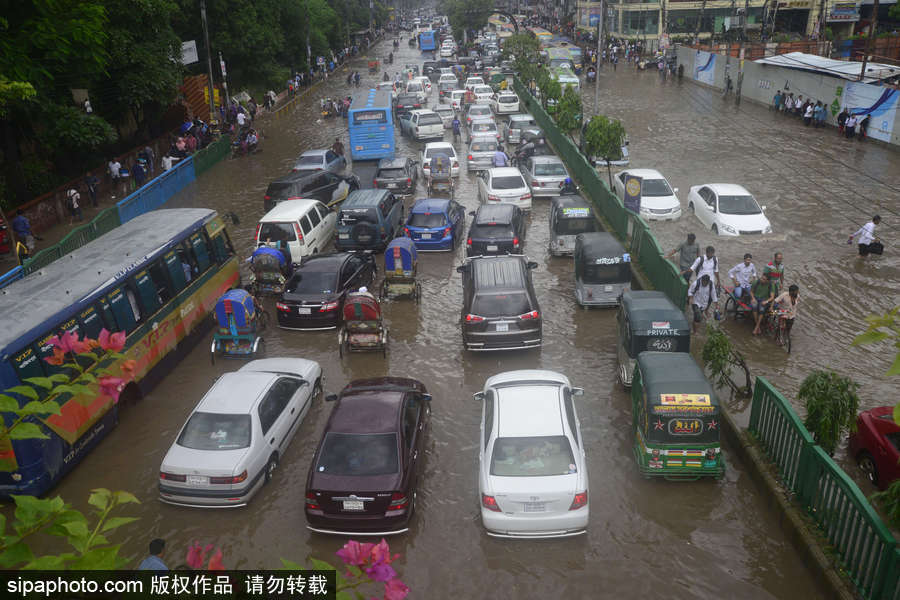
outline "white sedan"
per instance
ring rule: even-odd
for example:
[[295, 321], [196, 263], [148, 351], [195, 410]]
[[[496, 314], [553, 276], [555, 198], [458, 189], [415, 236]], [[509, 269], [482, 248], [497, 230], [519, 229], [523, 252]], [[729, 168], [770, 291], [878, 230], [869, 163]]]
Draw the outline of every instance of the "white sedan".
[[489, 103], [493, 97], [494, 93], [493, 89], [487, 85], [476, 85], [473, 89], [473, 93], [475, 97], [476, 102], [485, 104]]
[[314, 361], [296, 358], [273, 358], [250, 361], [237, 372], [226, 373], [217, 380], [196, 406], [165, 456], [160, 467], [158, 488], [160, 500], [166, 503], [192, 507], [234, 507], [246, 505], [265, 483], [271, 480], [279, 460], [283, 456], [314, 400], [322, 394], [323, 378], [321, 367]]
[[494, 167], [479, 173], [477, 182], [480, 202], [485, 204], [492, 203], [506, 203], [513, 204], [526, 211], [532, 209], [532, 194], [524, 179], [518, 169], [513, 167]]
[[614, 188], [617, 195], [624, 201], [625, 193], [625, 180], [628, 175], [642, 178], [641, 189], [641, 200], [640, 215], [647, 220], [674, 220], [680, 217], [682, 213], [681, 205], [677, 195], [678, 189], [671, 187], [665, 177], [657, 171], [652, 169], [631, 169], [618, 173], [613, 179]]
[[764, 213], [765, 207], [761, 207], [753, 196], [742, 186], [735, 184], [705, 184], [691, 187], [688, 199], [688, 210], [696, 215], [702, 224], [710, 229], [713, 234], [732, 236], [756, 234], [767, 234], [773, 232], [770, 223]]
[[496, 537], [537, 539], [575, 536], [585, 533], [589, 521], [588, 482], [585, 449], [573, 398], [583, 395], [583, 390], [571, 387], [569, 380], [562, 374], [543, 370], [522, 370], [502, 373], [488, 379], [482, 392], [475, 394], [475, 399], [483, 404], [479, 445], [479, 494], [482, 522], [489, 535]]
[[420, 163], [424, 176], [427, 178], [430, 173], [430, 169], [431, 159], [438, 154], [446, 154], [451, 160], [451, 176], [459, 176], [459, 161], [454, 146], [448, 142], [432, 142], [426, 144], [422, 152], [420, 159]]

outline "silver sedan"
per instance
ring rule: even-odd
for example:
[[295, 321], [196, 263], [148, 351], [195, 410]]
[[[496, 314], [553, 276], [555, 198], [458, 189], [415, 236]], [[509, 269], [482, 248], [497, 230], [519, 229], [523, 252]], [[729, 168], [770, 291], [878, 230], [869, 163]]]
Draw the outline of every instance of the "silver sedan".
[[531, 156], [519, 166], [525, 180], [532, 192], [532, 196], [552, 196], [559, 195], [566, 179], [569, 175], [563, 162], [557, 156]]

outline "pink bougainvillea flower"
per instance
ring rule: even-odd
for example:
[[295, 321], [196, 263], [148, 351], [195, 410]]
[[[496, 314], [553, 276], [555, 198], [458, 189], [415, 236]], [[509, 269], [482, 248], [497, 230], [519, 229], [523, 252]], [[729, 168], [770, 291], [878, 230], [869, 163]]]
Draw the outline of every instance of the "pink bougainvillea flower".
[[208, 552], [213, 548], [212, 544], [208, 544], [205, 548], [200, 545], [198, 541], [194, 541], [193, 545], [189, 547], [186, 559], [186, 563], [191, 569], [198, 570], [202, 569]]
[[117, 352], [121, 351], [124, 346], [126, 334], [122, 332], [111, 333], [105, 328], [101, 330], [98, 340], [100, 347], [105, 350], [110, 351]]
[[79, 341], [77, 334], [67, 331], [58, 336], [55, 336], [49, 339], [48, 343], [58, 349], [65, 353], [71, 353], [76, 354], [86, 352], [89, 348], [86, 342]]
[[53, 356], [49, 357], [44, 357], [46, 362], [52, 365], [58, 366], [62, 365], [65, 361], [65, 357], [66, 353], [59, 348], [54, 346], [53, 351]]
[[122, 362], [121, 366], [121, 370], [123, 377], [127, 380], [131, 380], [134, 378], [136, 362], [135, 360], [130, 359]]
[[409, 588], [400, 580], [395, 578], [385, 582], [385, 591], [383, 600], [402, 600], [409, 594]]
[[100, 394], [112, 398], [114, 402], [117, 402], [121, 393], [124, 389], [125, 385], [128, 382], [124, 379], [116, 377], [104, 376], [99, 379]]
[[208, 570], [226, 570], [222, 563], [222, 559], [223, 555], [221, 550], [217, 549], [215, 553], [211, 559], [208, 565]]
[[389, 565], [383, 562], [379, 562], [365, 569], [367, 574], [371, 580], [379, 582], [386, 582], [394, 579], [397, 575], [396, 571]]
[[371, 558], [373, 563], [377, 563], [382, 562], [388, 564], [399, 558], [400, 554], [395, 554], [391, 556], [388, 544], [383, 537], [380, 542], [372, 547], [371, 552]]
[[359, 566], [367, 564], [372, 549], [374, 545], [370, 543], [361, 544], [354, 540], [350, 540], [335, 554], [340, 557], [345, 564], [349, 564]]

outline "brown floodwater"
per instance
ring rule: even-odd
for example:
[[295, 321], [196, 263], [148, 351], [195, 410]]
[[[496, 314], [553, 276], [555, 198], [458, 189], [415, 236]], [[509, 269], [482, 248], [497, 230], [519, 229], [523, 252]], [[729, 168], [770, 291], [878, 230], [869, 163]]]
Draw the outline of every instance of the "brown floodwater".
[[[722, 482], [675, 483], [644, 480], [637, 472], [632, 454], [630, 400], [615, 380], [615, 324], [612, 310], [578, 310], [573, 298], [573, 262], [548, 256], [548, 200], [538, 199], [531, 217], [524, 251], [541, 265], [533, 275], [544, 318], [544, 346], [537, 352], [475, 354], [463, 351], [457, 322], [461, 303], [460, 265], [465, 251], [420, 256], [421, 304], [397, 298], [384, 304], [391, 342], [387, 359], [375, 354], [339, 359], [335, 332], [304, 333], [273, 328], [265, 333], [268, 356], [299, 356], [321, 362], [329, 392], [336, 392], [352, 379], [385, 375], [416, 377], [434, 394], [432, 427], [416, 517], [409, 533], [388, 540], [402, 556], [397, 568], [416, 598], [558, 597], [771, 598], [815, 597], [816, 582], [799, 559], [741, 463], [725, 446], [728, 471]], [[602, 111], [623, 120], [631, 139], [632, 166], [658, 168], [679, 190], [683, 202], [691, 185], [719, 181], [743, 183], [767, 206], [775, 234], [746, 240], [714, 240], [691, 215], [653, 228], [664, 248], [671, 248], [689, 231], [697, 231], [700, 243], [717, 245], [723, 272], [750, 250], [759, 265], [776, 250], [784, 250], [788, 281], [799, 283], [804, 303], [790, 357], [769, 339], [754, 339], [745, 323], [725, 323], [754, 370], [792, 394], [809, 369], [828, 366], [859, 380], [867, 407], [891, 401], [895, 390], [880, 375], [890, 363], [884, 351], [848, 347], [864, 316], [897, 303], [898, 261], [892, 254], [861, 262], [844, 240], [877, 209], [889, 227], [895, 227], [900, 172], [898, 155], [873, 144], [847, 143], [831, 131], [812, 131], [747, 103], [736, 110], [713, 92], [689, 84], [661, 83], [653, 73], [636, 74], [620, 67], [618, 74], [602, 73]], [[179, 565], [186, 544], [196, 540], [223, 548], [227, 566], [241, 568], [275, 567], [281, 557], [302, 562], [311, 555], [331, 561], [344, 539], [310, 534], [303, 513], [305, 475], [331, 406], [315, 404], [283, 459], [273, 481], [245, 509], [199, 510], [168, 506], [157, 501], [158, 466], [186, 417], [217, 376], [240, 367], [241, 362], [222, 360], [210, 365], [207, 342], [202, 343], [141, 402], [124, 410], [119, 425], [55, 491], [82, 507], [90, 489], [100, 486], [134, 492], [143, 503], [128, 511], [142, 519], [126, 529], [125, 553], [140, 559], [152, 537], [168, 539], [168, 564]], [[486, 537], [478, 515], [476, 462], [480, 406], [471, 398], [494, 373], [519, 368], [558, 369], [586, 391], [578, 406], [589, 463], [591, 518], [586, 536], [558, 541], [508, 541]], [[314, 89], [291, 115], [261, 121], [262, 153], [221, 162], [175, 198], [170, 206], [201, 206], [238, 213], [242, 222], [229, 230], [242, 257], [249, 254], [267, 183], [288, 171], [302, 150], [330, 146], [335, 136], [347, 137], [343, 119], [320, 121], [317, 108], [319, 96], [348, 94], [343, 74]], [[473, 175], [462, 173], [456, 198], [471, 211], [478, 206]], [[403, 42], [390, 72], [421, 58]], [[398, 154], [418, 155], [421, 145], [398, 137]], [[364, 184], [371, 181], [372, 164], [352, 165]], [[366, 85], [375, 84], [362, 59], [354, 62]], [[747, 402], [730, 402], [731, 407], [746, 419]]]

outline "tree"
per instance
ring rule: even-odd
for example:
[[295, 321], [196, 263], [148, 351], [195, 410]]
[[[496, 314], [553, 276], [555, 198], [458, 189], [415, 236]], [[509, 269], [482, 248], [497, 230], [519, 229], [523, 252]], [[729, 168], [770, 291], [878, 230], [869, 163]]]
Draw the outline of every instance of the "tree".
[[829, 455], [833, 454], [843, 434], [848, 430], [856, 431], [856, 417], [859, 404], [859, 398], [856, 392], [859, 386], [849, 378], [841, 376], [832, 371], [816, 370], [807, 376], [801, 384], [797, 398], [804, 403], [807, 413], [804, 424], [815, 440]]
[[[885, 375], [900, 375], [900, 304], [882, 315], [872, 315], [866, 318], [868, 327], [866, 331], [854, 338], [852, 345], [856, 346], [876, 343], [889, 340], [897, 350], [893, 363], [889, 368]], [[900, 417], [895, 410], [895, 420], [900, 424]]]
[[504, 60], [512, 60], [515, 71], [526, 81], [534, 77], [535, 70], [540, 61], [540, 45], [537, 39], [529, 34], [515, 34], [504, 40], [502, 47], [502, 55]]
[[888, 14], [889, 18], [896, 21], [900, 21], [900, 3], [896, 3], [889, 7]]
[[573, 87], [567, 85], [560, 100], [555, 118], [558, 126], [565, 133], [571, 137], [571, 133], [578, 128], [582, 120], [582, 105], [580, 96]]
[[607, 162], [610, 190], [613, 187], [611, 173], [610, 161], [619, 158], [625, 137], [625, 129], [619, 120], [611, 120], [602, 115], [596, 115], [588, 122], [584, 135], [584, 145], [586, 154], [590, 157], [599, 157]]
[[447, 5], [447, 15], [455, 37], [466, 41], [468, 31], [479, 30], [484, 27], [493, 11], [492, 4], [479, 0], [450, 0]]

